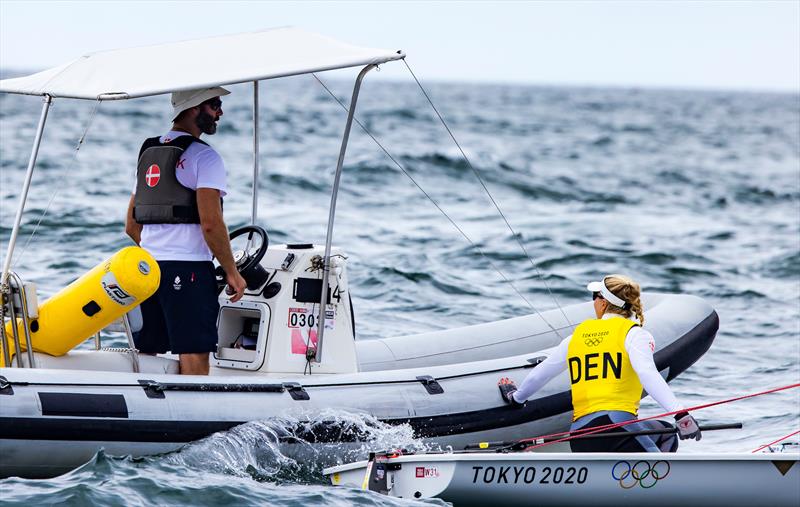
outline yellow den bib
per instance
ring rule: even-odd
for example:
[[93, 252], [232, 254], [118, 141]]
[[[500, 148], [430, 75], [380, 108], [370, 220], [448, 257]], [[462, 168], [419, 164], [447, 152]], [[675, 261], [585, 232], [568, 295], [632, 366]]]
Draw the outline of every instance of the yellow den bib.
[[612, 318], [608, 319], [593, 319], [585, 321], [576, 327], [568, 346], [567, 359], [570, 375], [573, 409], [573, 420], [594, 412], [603, 410], [624, 411], [636, 415], [643, 390], [641, 382], [633, 369], [624, 346], [626, 335], [635, 322], [625, 318]]

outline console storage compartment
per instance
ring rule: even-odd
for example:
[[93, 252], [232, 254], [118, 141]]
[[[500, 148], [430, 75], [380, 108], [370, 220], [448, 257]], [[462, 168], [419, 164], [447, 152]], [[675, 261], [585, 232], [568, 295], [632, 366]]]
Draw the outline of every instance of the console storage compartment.
[[270, 319], [270, 311], [268, 305], [259, 302], [245, 301], [240, 301], [233, 303], [226, 301], [221, 303], [217, 324], [218, 330], [218, 344], [217, 351], [213, 356], [212, 364], [217, 367], [251, 370], [257, 370], [264, 364]]

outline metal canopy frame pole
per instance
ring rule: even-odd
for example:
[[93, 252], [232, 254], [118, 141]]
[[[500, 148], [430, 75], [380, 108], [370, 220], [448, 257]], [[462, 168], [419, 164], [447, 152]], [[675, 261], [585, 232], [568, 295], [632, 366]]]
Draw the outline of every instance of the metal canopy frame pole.
[[317, 342], [314, 361], [320, 363], [322, 355], [322, 349], [325, 326], [325, 314], [327, 305], [328, 287], [328, 279], [330, 268], [330, 255], [336, 204], [342, 168], [361, 84], [363, 79], [368, 72], [378, 66], [373, 63], [363, 68], [357, 76], [354, 86], [337, 164], [331, 197], [327, 227], [325, 250], [323, 260], [324, 262], [319, 312], [317, 322]]
[[[260, 167], [259, 164], [260, 149], [259, 144], [259, 81], [253, 81], [253, 183], [252, 202], [251, 223], [256, 225], [257, 221], [258, 205], [258, 176]], [[248, 246], [249, 249], [249, 241]]]
[[[20, 299], [20, 305], [21, 315], [23, 322], [23, 329], [25, 337], [26, 350], [28, 359], [28, 368], [36, 368], [33, 350], [30, 327], [28, 321], [30, 318], [26, 290], [20, 277], [15, 272], [9, 272], [9, 279], [12, 284], [15, 285]], [[12, 326], [12, 330], [15, 336], [16, 353], [19, 365], [21, 366], [21, 350], [19, 347], [19, 340], [18, 333], [16, 326]], [[14, 308], [13, 297], [13, 290], [10, 291], [11, 296], [9, 305], [10, 315], [12, 318], [12, 322], [16, 322], [16, 312]]]
[[45, 95], [42, 109], [32, 149], [22, 190], [9, 242], [7, 251], [2, 270], [2, 276], [0, 276], [0, 286], [5, 287], [7, 282], [13, 255], [26, 202], [29, 189], [31, 184], [33, 172], [38, 155], [40, 145], [47, 116], [52, 100], [51, 96]]

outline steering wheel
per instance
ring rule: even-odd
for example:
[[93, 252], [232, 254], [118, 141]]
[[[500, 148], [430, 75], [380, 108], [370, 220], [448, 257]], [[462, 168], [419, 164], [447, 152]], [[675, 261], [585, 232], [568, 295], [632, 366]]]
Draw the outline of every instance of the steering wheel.
[[[233, 255], [237, 269], [247, 283], [247, 288], [252, 290], [258, 288], [265, 280], [266, 271], [259, 264], [267, 251], [269, 242], [267, 232], [262, 227], [255, 225], [246, 225], [230, 232], [229, 238], [232, 244], [233, 240], [243, 235], [247, 234], [247, 243], [242, 250], [234, 250]], [[219, 292], [226, 286], [226, 279], [224, 269], [218, 265], [215, 269], [215, 274], [218, 291]], [[259, 237], [258, 246], [254, 251], [252, 247], [254, 235]]]

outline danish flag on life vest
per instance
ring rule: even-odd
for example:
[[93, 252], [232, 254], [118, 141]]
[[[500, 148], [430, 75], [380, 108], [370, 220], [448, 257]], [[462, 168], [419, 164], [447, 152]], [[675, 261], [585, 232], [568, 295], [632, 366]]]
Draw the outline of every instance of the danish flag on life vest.
[[145, 177], [146, 183], [148, 187], [155, 187], [158, 183], [160, 179], [160, 167], [156, 164], [152, 164], [154, 165], [150, 165], [146, 171]]

